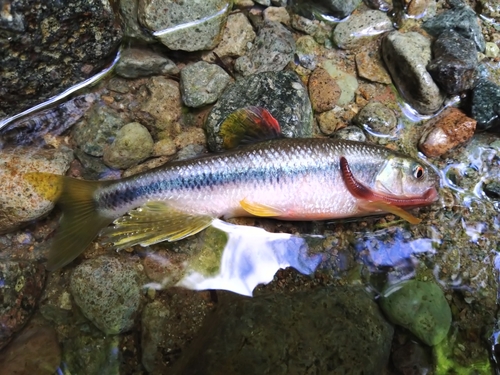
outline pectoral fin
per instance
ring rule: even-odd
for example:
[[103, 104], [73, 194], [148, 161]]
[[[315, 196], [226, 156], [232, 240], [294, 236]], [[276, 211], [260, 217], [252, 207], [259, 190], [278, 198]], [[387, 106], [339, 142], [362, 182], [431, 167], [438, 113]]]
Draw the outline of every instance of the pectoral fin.
[[374, 210], [378, 210], [386, 212], [391, 213], [398, 216], [412, 224], [419, 224], [421, 221], [421, 219], [417, 218], [401, 208], [389, 203], [384, 202], [380, 201], [362, 201], [357, 205], [361, 208], [369, 212], [373, 212]]
[[214, 218], [206, 215], [192, 215], [173, 208], [162, 202], [150, 202], [138, 208], [131, 211], [127, 215], [115, 220], [113, 226], [105, 229], [102, 233], [104, 237], [105, 242], [113, 243], [117, 249], [133, 246], [139, 244], [143, 246], [151, 245], [163, 241], [176, 241], [195, 234], [203, 230], [211, 224]]
[[244, 210], [252, 215], [260, 217], [278, 217], [283, 215], [284, 211], [280, 209], [266, 205], [257, 203], [255, 202], [251, 202], [245, 199], [244, 199], [239, 202], [241, 206]]

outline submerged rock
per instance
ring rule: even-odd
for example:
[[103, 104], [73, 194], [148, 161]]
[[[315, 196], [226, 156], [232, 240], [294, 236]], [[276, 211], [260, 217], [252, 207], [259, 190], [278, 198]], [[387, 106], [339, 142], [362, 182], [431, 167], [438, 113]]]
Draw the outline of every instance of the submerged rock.
[[418, 146], [420, 150], [427, 156], [432, 157], [436, 157], [441, 155], [453, 148], [469, 140], [473, 135], [476, 128], [476, 121], [468, 117], [458, 109], [454, 108], [448, 108], [434, 118], [427, 122], [426, 127]]
[[357, 53], [355, 57], [357, 72], [359, 76], [373, 82], [376, 82], [386, 84], [391, 84], [392, 82], [391, 78], [384, 65], [378, 49], [376, 50], [369, 49], [367, 50], [362, 50]]
[[11, 231], [50, 212], [55, 205], [52, 201], [41, 196], [24, 177], [24, 173], [33, 172], [45, 172], [64, 175], [73, 159], [73, 151], [67, 148], [55, 149], [34, 149], [27, 147], [17, 147], [0, 149], [0, 188], [2, 192], [0, 196], [0, 233]]
[[286, 27], [279, 23], [275, 22], [266, 22], [259, 31], [254, 43], [252, 47], [246, 55], [237, 59], [235, 63], [235, 70], [245, 76], [252, 74], [270, 71], [281, 71], [292, 59], [296, 49], [296, 45], [292, 33]]
[[172, 50], [194, 51], [207, 50], [214, 48], [219, 42], [222, 36], [222, 31], [228, 15], [231, 10], [230, 3], [226, 0], [213, 0], [180, 2], [176, 0], [145, 0], [139, 2], [138, 17], [141, 24], [153, 34], [166, 46]]
[[423, 114], [430, 114], [438, 110], [444, 102], [444, 96], [427, 71], [426, 67], [431, 58], [431, 41], [418, 33], [414, 32], [403, 33], [395, 31], [390, 33], [383, 39], [382, 46], [382, 55], [396, 87], [403, 98], [414, 108], [419, 112]]
[[250, 106], [258, 106], [266, 108], [279, 122], [283, 134], [287, 137], [310, 137], [312, 133], [312, 108], [306, 89], [297, 75], [289, 71], [282, 72], [268, 72], [252, 75], [236, 82], [228, 86], [208, 115], [205, 123], [209, 148], [213, 151], [222, 151], [222, 139], [219, 134], [220, 126], [227, 116], [238, 109]]
[[353, 120], [358, 125], [365, 128], [369, 133], [380, 136], [386, 136], [393, 137], [396, 135], [397, 119], [393, 111], [382, 104], [378, 102], [370, 102], [360, 110], [360, 111]]
[[325, 112], [334, 108], [341, 95], [341, 89], [334, 79], [327, 71], [322, 68], [316, 68], [309, 78], [308, 88], [313, 110], [317, 113]]
[[363, 0], [293, 0], [292, 3], [293, 9], [301, 15], [308, 18], [313, 19], [321, 18], [321, 16], [333, 16], [334, 18], [341, 19], [346, 17], [354, 11], [360, 4]]
[[179, 73], [179, 70], [173, 61], [162, 55], [149, 49], [141, 48], [126, 48], [122, 53], [120, 59], [116, 65], [115, 70], [116, 74], [122, 77], [129, 78], [134, 78], [155, 75], [174, 75]]
[[439, 286], [433, 282], [426, 282], [415, 280], [409, 280], [393, 285], [384, 291], [380, 299], [380, 307], [393, 323], [408, 329], [410, 331], [427, 345], [433, 346], [441, 342], [446, 336], [450, 327], [452, 318], [451, 311], [443, 292]]
[[354, 100], [355, 93], [358, 87], [358, 82], [355, 76], [347, 73], [337, 66], [334, 61], [327, 60], [322, 63], [322, 67], [327, 71], [341, 89], [341, 94], [336, 103], [340, 107], [344, 106]]
[[108, 335], [126, 332], [132, 328], [141, 302], [141, 289], [137, 272], [132, 265], [121, 263], [117, 258], [101, 257], [88, 260], [76, 267], [71, 277], [70, 287], [74, 300], [87, 318], [91, 321], [103, 332]]
[[496, 84], [485, 79], [481, 79], [472, 91], [472, 96], [471, 115], [477, 122], [477, 128], [483, 130], [493, 128], [496, 130], [500, 125], [500, 109], [499, 105], [500, 101], [500, 86], [496, 85]]
[[250, 299], [233, 298], [227, 303], [221, 303], [213, 315], [207, 317], [205, 324], [194, 341], [172, 370], [172, 374], [270, 374], [315, 373], [324, 374], [333, 371], [344, 374], [356, 373], [373, 374], [383, 374], [389, 358], [393, 329], [385, 320], [370, 296], [362, 288], [340, 287], [299, 292], [289, 295], [274, 294]]

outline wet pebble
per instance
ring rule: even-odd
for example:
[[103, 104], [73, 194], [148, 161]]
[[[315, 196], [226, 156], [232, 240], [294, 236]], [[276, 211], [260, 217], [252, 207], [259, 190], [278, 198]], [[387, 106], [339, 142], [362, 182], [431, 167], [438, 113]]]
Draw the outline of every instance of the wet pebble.
[[369, 48], [368, 50], [362, 50], [357, 53], [355, 57], [357, 71], [359, 76], [363, 78], [373, 82], [377, 82], [385, 84], [391, 84], [392, 80], [383, 63], [378, 49], [374, 50]]
[[317, 113], [325, 112], [334, 108], [341, 94], [341, 90], [339, 86], [329, 73], [322, 68], [316, 68], [309, 78], [308, 87], [309, 94], [313, 110]]
[[217, 65], [208, 63], [204, 61], [200, 61], [187, 66], [181, 70], [180, 83], [181, 94], [183, 101], [186, 106], [195, 108], [210, 104], [215, 102], [232, 79], [222, 68]]
[[296, 58], [295, 63], [299, 64], [303, 67], [307, 69], [312, 70], [316, 69], [321, 53], [320, 47], [318, 43], [316, 42], [312, 36], [306, 35], [298, 38], [296, 42]]
[[221, 57], [227, 56], [234, 57], [240, 57], [247, 53], [254, 40], [256, 35], [247, 17], [242, 13], [229, 14], [223, 33], [222, 39], [216, 48], [204, 55], [204, 59], [211, 62], [215, 61], [214, 53]]
[[126, 332], [132, 328], [141, 303], [141, 288], [139, 284], [139, 276], [133, 265], [121, 263], [117, 258], [101, 257], [85, 261], [75, 268], [71, 277], [70, 287], [73, 298], [84, 314], [98, 328], [103, 332], [110, 335]]
[[177, 150], [175, 142], [171, 139], [167, 138], [160, 140], [154, 144], [153, 151], [153, 156], [171, 156], [175, 154]]
[[358, 82], [355, 76], [345, 72], [336, 65], [334, 61], [327, 60], [322, 63], [322, 67], [327, 71], [341, 89], [341, 94], [337, 101], [337, 105], [342, 107], [349, 103], [353, 101], [355, 93], [358, 88]]
[[485, 79], [481, 79], [472, 91], [471, 117], [477, 121], [477, 127], [482, 130], [489, 129], [497, 129], [500, 125], [500, 109], [498, 103], [500, 103], [500, 86], [492, 82]]
[[353, 120], [358, 125], [364, 128], [370, 133], [383, 136], [395, 136], [397, 124], [397, 119], [393, 111], [379, 102], [370, 102], [360, 110], [360, 111]]
[[424, 16], [430, 5], [431, 0], [405, 0], [403, 1], [405, 8], [406, 6], [406, 12], [409, 16], [417, 18], [420, 18]]
[[289, 26], [290, 24], [290, 16], [285, 7], [268, 7], [263, 11], [263, 15], [264, 21], [268, 21], [279, 22], [285, 25]]
[[490, 58], [494, 58], [498, 57], [499, 53], [500, 53], [500, 49], [496, 43], [491, 42], [487, 42], [486, 44], [485, 51], [485, 55]]
[[355, 126], [347, 126], [333, 133], [333, 137], [335, 138], [348, 140], [352, 141], [365, 142], [366, 140], [366, 136], [365, 134], [359, 127]]
[[0, 263], [0, 278], [1, 282], [0, 293], [0, 332], [0, 350], [6, 346], [16, 332], [20, 331], [30, 318], [35, 311], [36, 305], [42, 291], [45, 280], [45, 269], [42, 264], [17, 261], [3, 260]]
[[[139, 2], [138, 13], [138, 17], [141, 24], [152, 33], [164, 31], [169, 31], [164, 33], [160, 33], [156, 35], [157, 39], [171, 50], [196, 51], [213, 49], [218, 44], [222, 36], [222, 32], [228, 15], [231, 9], [230, 4], [227, 0], [208, 0], [200, 2], [180, 2], [176, 0], [147, 0]], [[168, 12], [163, 10], [168, 8]]]
[[131, 39], [140, 43], [151, 44], [156, 42], [155, 38], [149, 33], [139, 24], [138, 17], [138, 1], [134, 0], [122, 0], [119, 2], [120, 14], [123, 22], [124, 30], [124, 36], [129, 39]]
[[92, 108], [84, 117], [84, 119], [76, 124], [73, 133], [74, 138], [77, 145], [81, 150], [90, 155], [98, 157], [104, 155], [104, 147], [114, 138], [121, 127], [126, 123], [122, 117], [114, 110], [106, 106], [100, 104], [96, 104]]
[[441, 342], [446, 336], [450, 327], [452, 318], [450, 308], [442, 290], [438, 285], [433, 282], [426, 282], [415, 280], [410, 280], [393, 285], [384, 291], [380, 299], [380, 305], [383, 311], [393, 323], [401, 326], [409, 330], [423, 342], [428, 345], [433, 346]]
[[347, 126], [345, 123], [339, 116], [338, 111], [334, 110], [330, 110], [322, 113], [319, 115], [317, 117], [318, 124], [321, 132], [326, 135], [331, 135], [338, 130]]
[[382, 33], [390, 31], [394, 29], [392, 22], [387, 15], [383, 12], [375, 10], [369, 10], [367, 11], [353, 14], [347, 21], [340, 23], [335, 27], [333, 34], [333, 41], [339, 48], [346, 49], [353, 49], [366, 44], [371, 39]]
[[363, 0], [302, 0], [296, 2], [301, 5], [299, 6], [300, 14], [308, 18], [315, 19], [315, 12], [319, 12], [319, 13], [339, 19], [343, 19], [352, 13], [360, 4]]
[[437, 116], [430, 120], [426, 124], [426, 129], [423, 133], [418, 145], [419, 149], [427, 156], [432, 157], [436, 157], [442, 155], [453, 148], [469, 140], [473, 135], [476, 128], [476, 121], [468, 117], [458, 109], [452, 107], [445, 110]]
[[156, 75], [175, 75], [179, 73], [179, 70], [174, 62], [161, 54], [145, 48], [132, 48], [132, 47], [124, 50], [115, 68], [115, 71], [117, 75], [127, 78], [135, 78]]
[[402, 33], [398, 31], [390, 32], [383, 40], [382, 45], [382, 55], [390, 73], [393, 81], [402, 97], [414, 108], [419, 112], [423, 114], [430, 114], [438, 110], [444, 102], [444, 96], [427, 71], [426, 67], [431, 58], [431, 41], [419, 33], [414, 32]]
[[401, 374], [408, 375], [413, 375], [426, 374], [430, 373], [433, 367], [433, 362], [431, 356], [421, 344], [412, 340], [408, 340], [405, 344], [394, 350], [391, 356], [393, 365]]
[[319, 29], [319, 25], [318, 21], [312, 20], [305, 17], [303, 17], [298, 14], [292, 13], [291, 16], [291, 25], [294, 29], [302, 32], [306, 34], [311, 35], [315, 34], [318, 30]]
[[344, 374], [353, 373], [378, 374], [383, 373], [389, 358], [393, 329], [384, 318], [372, 299], [362, 288], [344, 287], [335, 287], [298, 292], [288, 295], [276, 293], [263, 297], [245, 298], [232, 298], [219, 304], [217, 309], [212, 315], [207, 317], [205, 323], [197, 337], [172, 370], [173, 374], [288, 374], [311, 373], [324, 374], [333, 371]]
[[239, 80], [227, 87], [223, 94], [208, 115], [205, 124], [209, 148], [213, 151], [221, 151], [222, 139], [219, 134], [221, 124], [229, 114], [238, 109], [250, 106], [258, 106], [266, 108], [279, 122], [283, 134], [287, 137], [310, 137], [312, 133], [312, 108], [306, 89], [300, 79], [295, 73], [288, 71], [282, 72], [267, 72], [253, 75]]
[[0, 353], [0, 367], [2, 374], [23, 375], [52, 375], [56, 373], [61, 361], [61, 351], [56, 332], [52, 327], [46, 326], [38, 326], [30, 324], [9, 345], [5, 350]]
[[134, 122], [125, 125], [118, 131], [114, 140], [104, 151], [103, 159], [104, 163], [110, 167], [118, 169], [126, 169], [138, 164], [152, 155], [153, 151], [154, 142], [148, 130], [142, 125], [140, 123]]
[[485, 47], [485, 42], [477, 16], [473, 9], [460, 1], [453, 1], [453, 8], [445, 11], [430, 19], [424, 22], [422, 26], [428, 33], [437, 38], [443, 31], [452, 30], [458, 33], [464, 38], [472, 40], [475, 44], [478, 51], [484, 51]]
[[24, 173], [33, 172], [45, 172], [64, 175], [73, 159], [73, 152], [69, 149], [63, 147], [59, 149], [50, 148], [44, 149], [34, 149], [26, 147], [6, 148], [0, 150], [0, 188], [3, 192], [0, 196], [0, 233], [14, 230], [21, 226], [48, 213], [54, 206], [52, 201], [40, 195], [24, 177]]
[[393, 1], [391, 0], [366, 0], [363, 2], [371, 8], [385, 12], [392, 10], [393, 6]]
[[252, 47], [246, 55], [237, 59], [235, 63], [235, 70], [245, 76], [252, 74], [270, 71], [280, 71], [292, 60], [296, 49], [296, 45], [292, 33], [284, 26], [277, 22], [265, 22], [263, 26], [259, 31]]
[[470, 89], [474, 86], [476, 78], [477, 55], [475, 46], [473, 41], [464, 38], [454, 31], [444, 31], [434, 43], [432, 48], [434, 59], [429, 62], [427, 69], [434, 80], [446, 93], [454, 95]]

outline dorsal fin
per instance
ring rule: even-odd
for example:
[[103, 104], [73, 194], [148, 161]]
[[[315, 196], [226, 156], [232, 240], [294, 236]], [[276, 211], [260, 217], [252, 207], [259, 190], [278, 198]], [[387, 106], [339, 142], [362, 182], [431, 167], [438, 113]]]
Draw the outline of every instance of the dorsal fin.
[[280, 126], [277, 120], [265, 108], [253, 106], [242, 108], [237, 110], [228, 116], [221, 125], [220, 130], [220, 135], [223, 140], [223, 147], [225, 150], [234, 148], [240, 145], [258, 142], [260, 141], [278, 138], [282, 137]]

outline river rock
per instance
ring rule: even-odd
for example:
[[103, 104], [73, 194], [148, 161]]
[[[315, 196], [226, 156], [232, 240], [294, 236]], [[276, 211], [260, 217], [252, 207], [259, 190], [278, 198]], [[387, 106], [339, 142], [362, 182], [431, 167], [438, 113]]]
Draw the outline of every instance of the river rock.
[[2, 10], [0, 14], [0, 68], [0, 118], [15, 114], [42, 102], [72, 86], [85, 80], [103, 69], [114, 57], [121, 40], [122, 32], [113, 10], [108, 0], [69, 0], [64, 2], [39, 0], [8, 0], [2, 2]]
[[73, 157], [73, 152], [69, 148], [51, 149], [34, 149], [26, 147], [6, 148], [0, 150], [0, 188], [3, 192], [0, 196], [0, 233], [9, 232], [23, 225], [48, 213], [54, 207], [53, 202], [39, 195], [33, 187], [23, 176], [26, 172], [45, 172], [63, 175], [68, 170]]
[[370, 102], [360, 110], [353, 120], [357, 124], [373, 135], [394, 137], [396, 135], [397, 119], [393, 111], [382, 104], [378, 102]]
[[492, 82], [485, 79], [481, 79], [472, 91], [472, 96], [471, 115], [477, 122], [477, 127], [482, 130], [489, 129], [497, 130], [500, 125], [500, 109], [498, 105], [500, 102], [500, 86]]
[[27, 327], [14, 339], [5, 350], [0, 353], [0, 367], [3, 374], [28, 375], [36, 374], [39, 375], [51, 375], [55, 374], [61, 362], [61, 351], [56, 332], [52, 327], [46, 326], [36, 326], [32, 324]]
[[371, 8], [385, 12], [389, 11], [393, 9], [393, 1], [391, 0], [365, 0], [364, 3]]
[[245, 55], [249, 49], [256, 36], [252, 26], [246, 16], [242, 13], [229, 14], [224, 30], [221, 42], [210, 52], [204, 56], [204, 59], [211, 62], [215, 61], [215, 57], [214, 53], [221, 57], [229, 56], [230, 57], [239, 57]]
[[360, 12], [352, 15], [347, 21], [340, 23], [335, 27], [333, 34], [333, 41], [339, 48], [346, 49], [352, 49], [366, 44], [371, 39], [382, 33], [390, 31], [394, 29], [392, 22], [387, 15], [383, 12], [375, 10], [369, 10], [364, 12]]
[[301, 15], [310, 19], [316, 19], [316, 13], [319, 13], [325, 16], [329, 16], [338, 19], [343, 19], [352, 13], [360, 4], [363, 0], [299, 0], [294, 2], [295, 7], [295, 11]]
[[450, 30], [442, 33], [434, 43], [432, 48], [434, 57], [428, 64], [427, 69], [434, 80], [446, 93], [454, 95], [470, 89], [474, 86], [476, 78], [477, 55], [475, 45], [473, 41], [464, 38], [456, 32]]
[[339, 139], [343, 139], [353, 141], [362, 142], [366, 142], [366, 136], [364, 132], [359, 127], [355, 126], [349, 126], [339, 129], [333, 133], [333, 137]]
[[438, 110], [444, 102], [444, 96], [425, 68], [431, 59], [431, 41], [419, 33], [414, 32], [402, 33], [395, 31], [385, 36], [382, 43], [382, 55], [390, 73], [393, 81], [402, 97], [414, 108], [419, 112], [423, 114], [430, 114]]
[[378, 49], [369, 49], [367, 50], [362, 50], [357, 53], [355, 57], [357, 71], [359, 76], [370, 81], [375, 82], [386, 84], [391, 84], [392, 80], [383, 63]]
[[154, 142], [148, 130], [142, 124], [135, 122], [124, 125], [118, 132], [115, 139], [109, 146], [105, 148], [103, 159], [104, 163], [110, 167], [118, 169], [126, 169], [138, 164], [152, 155], [153, 151]]
[[154, 51], [144, 48], [128, 48], [123, 50], [120, 59], [115, 68], [115, 71], [117, 75], [127, 78], [135, 78], [154, 75], [175, 75], [179, 73], [179, 69], [177, 67], [170, 59]]
[[438, 285], [432, 282], [426, 282], [415, 280], [408, 280], [392, 286], [384, 291], [380, 300], [380, 305], [383, 311], [393, 323], [402, 326], [410, 331], [427, 345], [434, 346], [441, 342], [446, 336], [450, 327], [452, 318], [450, 308], [442, 290]]
[[316, 68], [309, 78], [308, 87], [311, 102], [314, 112], [319, 113], [333, 109], [341, 95], [341, 90], [339, 86], [330, 74], [322, 68]]
[[322, 53], [320, 45], [317, 43], [313, 37], [309, 35], [305, 35], [298, 38], [296, 42], [296, 52], [295, 56], [296, 60], [295, 63], [299, 63], [303, 67], [307, 69], [312, 70], [316, 69], [320, 57]]
[[421, 25], [425, 30], [434, 37], [438, 37], [443, 32], [449, 30], [453, 30], [465, 38], [472, 40], [475, 44], [478, 51], [484, 51], [485, 47], [485, 42], [477, 16], [473, 9], [472, 9], [460, 0], [449, 1], [453, 7], [426, 21]]
[[341, 94], [337, 101], [337, 105], [342, 107], [353, 101], [355, 93], [358, 87], [358, 82], [355, 76], [349, 74], [338, 67], [335, 62], [330, 60], [327, 60], [322, 63], [322, 67], [327, 71], [341, 89]]
[[20, 331], [35, 311], [36, 304], [44, 286], [45, 278], [45, 269], [43, 265], [35, 263], [19, 261], [11, 261], [3, 259], [0, 263], [0, 278], [1, 282], [0, 295], [0, 328], [0, 350], [6, 346], [16, 332]]
[[156, 39], [149, 33], [139, 24], [138, 17], [138, 7], [139, 1], [135, 0], [121, 0], [119, 3], [119, 8], [121, 16], [123, 21], [124, 31], [124, 37], [138, 42], [144, 44], [151, 44], [156, 42]]
[[172, 50], [194, 51], [209, 50], [215, 47], [219, 42], [222, 36], [222, 32], [228, 15], [231, 10], [230, 2], [226, 0], [218, 0], [192, 1], [180, 2], [176, 0], [144, 0], [139, 2], [138, 15], [140, 23], [165, 45]]
[[428, 121], [426, 125], [426, 129], [423, 134], [418, 146], [420, 150], [428, 157], [436, 157], [441, 155], [453, 148], [469, 140], [473, 135], [476, 128], [476, 121], [468, 117], [457, 108], [449, 107], [437, 116]]
[[132, 265], [122, 263], [117, 258], [101, 257], [85, 261], [75, 268], [71, 277], [70, 287], [73, 298], [84, 314], [98, 328], [106, 334], [116, 334], [126, 332], [132, 328], [141, 303], [141, 287], [139, 283], [139, 275]]
[[231, 78], [222, 68], [215, 64], [211, 64], [204, 61], [200, 61], [187, 66], [181, 70], [180, 83], [181, 94], [183, 101], [186, 106], [196, 108], [213, 103], [217, 100], [231, 80]]
[[234, 66], [236, 71], [245, 76], [252, 74], [270, 71], [281, 71], [292, 60], [296, 49], [296, 45], [292, 33], [284, 26], [277, 22], [265, 22], [263, 26], [259, 31], [252, 47], [246, 55], [237, 59]]
[[222, 122], [232, 113], [238, 109], [250, 106], [258, 106], [266, 108], [279, 122], [283, 134], [287, 137], [312, 137], [312, 110], [307, 91], [300, 79], [296, 74], [290, 71], [282, 72], [268, 72], [251, 75], [228, 86], [208, 115], [205, 124], [209, 148], [213, 151], [222, 151], [222, 139], [219, 134]]
[[285, 7], [267, 7], [263, 12], [263, 17], [265, 21], [270, 21], [279, 22], [285, 25], [289, 26], [290, 24], [290, 16], [288, 12]]
[[207, 317], [204, 325], [195, 339], [172, 369], [172, 374], [280, 374], [314, 373], [325, 374], [334, 371], [340, 374], [362, 373], [367, 374], [383, 374], [389, 358], [393, 329], [386, 321], [371, 298], [362, 288], [335, 287], [309, 291], [296, 292], [290, 295], [276, 294], [248, 299], [244, 298], [233, 298], [218, 307], [212, 315]]

